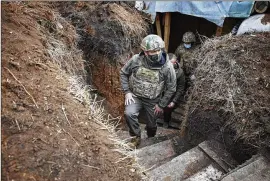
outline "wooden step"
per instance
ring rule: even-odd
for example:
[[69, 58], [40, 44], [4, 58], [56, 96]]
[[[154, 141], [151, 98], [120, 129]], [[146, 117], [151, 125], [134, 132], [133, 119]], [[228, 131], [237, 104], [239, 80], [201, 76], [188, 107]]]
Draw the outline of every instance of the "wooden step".
[[219, 179], [222, 175], [223, 173], [217, 168], [212, 164], [210, 164], [210, 165], [204, 168], [200, 171], [195, 174], [187, 179], [183, 180], [186, 181], [214, 181], [219, 180]]
[[[141, 142], [139, 146], [138, 145], [138, 149], [151, 145], [161, 142], [166, 140], [171, 139], [180, 133], [177, 133], [180, 131], [172, 129], [167, 129], [158, 127], [156, 136], [154, 137], [149, 138], [147, 137], [147, 133], [145, 129], [144, 130], [145, 125], [142, 125], [141, 128], [142, 133], [141, 134]], [[120, 130], [117, 133], [118, 137], [122, 140], [124, 140], [127, 142], [128, 142], [132, 139], [131, 138], [128, 131]]]
[[172, 128], [180, 130], [181, 124], [181, 122], [175, 122], [175, 121], [173, 118], [170, 123], [169, 121], [169, 127]]
[[253, 174], [246, 177], [243, 181], [270, 181], [270, 166], [268, 166], [268, 167], [261, 170]]
[[200, 148], [213, 160], [227, 173], [228, 172], [237, 166], [238, 164], [231, 156], [226, 150], [224, 146], [220, 143], [214, 140], [208, 140], [199, 144], [198, 147]]
[[270, 165], [269, 160], [268, 160], [263, 156], [259, 156], [252, 162], [246, 165], [245, 166], [231, 172], [223, 178], [222, 177], [221, 181], [240, 181], [238, 180], [245, 181], [251, 181], [252, 179], [255, 181], [255, 180], [262, 181], [269, 181], [270, 179]]
[[177, 113], [181, 115], [184, 115], [185, 109], [185, 107], [183, 106], [179, 107], [178, 107], [172, 112]]
[[203, 151], [197, 147], [195, 147], [178, 156], [174, 158], [170, 161], [148, 172], [147, 175], [149, 176], [149, 180], [153, 181], [174, 180], [183, 180], [188, 178], [195, 174], [202, 169], [210, 165], [211, 161], [208, 156], [205, 155]]
[[[174, 128], [172, 129], [178, 129], [179, 131], [181, 124], [182, 119], [183, 121], [183, 117], [178, 117], [176, 118], [172, 116], [171, 119], [171, 121], [169, 123], [169, 128], [164, 128], [166, 129], [170, 129]], [[164, 120], [160, 118], [160, 119], [157, 120], [157, 122], [159, 126], [159, 127], [163, 127]]]
[[[163, 128], [164, 127], [158, 127], [157, 130], [156, 136], [154, 137], [160, 137], [168, 135], [172, 135], [173, 134], [177, 135], [179, 134], [179, 130]], [[117, 134], [120, 139], [126, 139], [130, 138], [129, 132], [127, 130], [121, 129], [117, 131]], [[147, 138], [147, 133], [145, 129], [146, 124], [140, 124], [141, 132], [141, 138], [143, 139]]]
[[148, 146], [159, 143], [160, 142], [168, 140], [176, 136], [174, 135], [176, 134], [168, 134], [170, 135], [165, 135], [157, 136], [149, 138], [142, 139], [140, 144], [138, 148], [138, 149]]
[[162, 161], [169, 158], [172, 158], [177, 155], [176, 154], [174, 150], [172, 141], [171, 140], [167, 140], [150, 146], [144, 147], [140, 149], [134, 151], [134, 153], [138, 158], [137, 162], [141, 165], [145, 167], [145, 169], [151, 169], [151, 168], [159, 166], [160, 163], [162, 163]]

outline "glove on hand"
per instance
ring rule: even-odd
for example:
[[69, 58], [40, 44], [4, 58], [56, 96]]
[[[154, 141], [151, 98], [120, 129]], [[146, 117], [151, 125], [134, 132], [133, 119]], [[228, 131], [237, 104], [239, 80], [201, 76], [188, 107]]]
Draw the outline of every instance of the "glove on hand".
[[135, 95], [131, 93], [127, 93], [125, 96], [125, 105], [128, 105], [132, 103], [132, 100], [135, 104], [135, 99], [134, 101], [133, 96], [135, 97]]

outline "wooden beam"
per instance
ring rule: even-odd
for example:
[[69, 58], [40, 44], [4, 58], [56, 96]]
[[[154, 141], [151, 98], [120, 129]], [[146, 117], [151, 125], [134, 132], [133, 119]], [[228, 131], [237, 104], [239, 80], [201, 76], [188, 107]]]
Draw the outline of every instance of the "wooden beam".
[[217, 26], [216, 32], [216, 36], [221, 36], [222, 34], [223, 27], [221, 27]]
[[158, 36], [160, 36], [162, 38], [161, 28], [160, 17], [159, 13], [157, 13], [156, 18], [156, 28]]
[[165, 48], [168, 53], [169, 43], [170, 31], [171, 17], [171, 13], [167, 12], [166, 14], [165, 12], [165, 21], [164, 32], [164, 36]]

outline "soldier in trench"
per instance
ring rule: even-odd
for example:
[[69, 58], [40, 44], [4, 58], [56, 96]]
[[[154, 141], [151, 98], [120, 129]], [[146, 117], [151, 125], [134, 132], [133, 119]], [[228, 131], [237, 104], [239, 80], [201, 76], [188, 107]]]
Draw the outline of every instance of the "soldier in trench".
[[176, 90], [176, 77], [173, 65], [169, 60], [167, 53], [164, 50], [164, 42], [158, 35], [148, 35], [142, 40], [141, 45], [142, 52], [133, 56], [121, 69], [120, 74], [122, 88], [125, 94], [125, 116], [127, 124], [129, 128], [129, 132], [132, 137], [130, 144], [131, 147], [136, 147], [140, 144], [141, 136], [141, 131], [138, 119], [140, 109], [145, 109], [146, 114], [148, 119], [146, 123], [147, 137], [153, 137], [156, 135], [157, 127], [157, 118], [163, 113], [163, 109], [170, 103], [171, 98], [174, 94]]
[[176, 75], [176, 79], [177, 83], [176, 88], [176, 92], [172, 98], [169, 104], [164, 110], [164, 118], [163, 127], [168, 128], [171, 120], [171, 115], [173, 111], [178, 105], [182, 96], [184, 95], [185, 89], [185, 76], [183, 71], [180, 65], [181, 64], [177, 62], [177, 58], [175, 54], [170, 53], [168, 54], [169, 58], [169, 59], [173, 65]]
[[177, 48], [175, 52], [175, 54], [177, 58], [179, 61], [181, 68], [182, 66], [186, 77], [186, 87], [189, 87], [194, 79], [195, 79], [195, 76], [193, 75], [194, 71], [195, 66], [196, 67], [195, 63], [196, 63], [193, 59], [193, 55], [194, 51], [198, 49], [198, 47], [199, 46], [195, 45], [196, 39], [195, 34], [192, 32], [185, 32], [182, 38], [182, 43]]

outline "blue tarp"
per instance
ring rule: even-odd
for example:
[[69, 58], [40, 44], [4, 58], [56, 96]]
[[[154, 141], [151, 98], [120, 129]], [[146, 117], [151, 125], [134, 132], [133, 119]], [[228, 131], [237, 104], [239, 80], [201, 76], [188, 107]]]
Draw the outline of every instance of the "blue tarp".
[[223, 26], [224, 21], [226, 17], [245, 18], [249, 17], [253, 7], [254, 1], [144, 1], [146, 7], [143, 11], [151, 15], [153, 22], [154, 22], [157, 11], [162, 13], [167, 12], [179, 12], [183, 14], [204, 18], [214, 23], [219, 26]]

